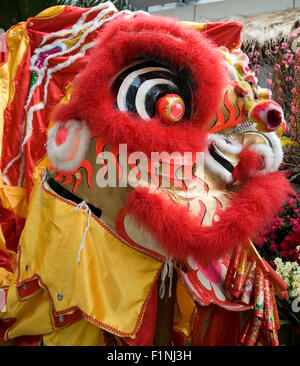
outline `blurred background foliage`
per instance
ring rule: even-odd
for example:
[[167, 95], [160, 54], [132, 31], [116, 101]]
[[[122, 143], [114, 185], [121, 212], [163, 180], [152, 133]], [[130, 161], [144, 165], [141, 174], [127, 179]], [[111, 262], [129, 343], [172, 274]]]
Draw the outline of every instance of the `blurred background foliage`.
[[[7, 30], [12, 26], [20, 22], [25, 21], [30, 17], [32, 17], [36, 15], [43, 10], [52, 6], [63, 5], [69, 5], [88, 8], [106, 2], [106, 0], [10, 0], [1, 1], [0, 24], [0, 28]], [[131, 9], [128, 0], [112, 0], [111, 2], [115, 5], [118, 10]]]

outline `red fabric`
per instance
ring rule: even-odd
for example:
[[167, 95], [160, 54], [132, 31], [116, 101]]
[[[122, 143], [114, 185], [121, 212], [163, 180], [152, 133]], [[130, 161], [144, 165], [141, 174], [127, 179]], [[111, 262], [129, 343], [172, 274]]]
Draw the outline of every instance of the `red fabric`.
[[[63, 12], [59, 15], [51, 19], [40, 19], [30, 18], [26, 23], [26, 31], [29, 38], [29, 46], [27, 52], [18, 68], [17, 74], [14, 81], [15, 89], [15, 96], [13, 100], [5, 111], [5, 120], [2, 150], [1, 171], [5, 168], [10, 161], [18, 155], [20, 146], [21, 136], [21, 128], [24, 117], [24, 107], [28, 99], [31, 76], [30, 65], [30, 59], [34, 52], [41, 44], [43, 37], [54, 32], [73, 27], [83, 13], [89, 10], [84, 8], [65, 6]], [[47, 102], [45, 108], [40, 111], [34, 112], [33, 117], [33, 132], [24, 150], [25, 174], [25, 185], [29, 196], [33, 186], [32, 177], [32, 172], [34, 167], [46, 153], [45, 145], [47, 140], [46, 133], [50, 118], [50, 114], [53, 108], [65, 94], [65, 88], [86, 65], [90, 50], [88, 50], [85, 56], [81, 57], [69, 66], [52, 74], [52, 78], [49, 84]], [[21, 158], [8, 169], [7, 176], [11, 185], [18, 185]], [[43, 100], [45, 81], [45, 77], [42, 84], [37, 88], [29, 105], [29, 108], [37, 104]], [[74, 52], [59, 57], [55, 57], [49, 61], [48, 69], [68, 59]], [[102, 30], [98, 28], [87, 37], [84, 44], [93, 41]], [[0, 64], [7, 60], [7, 53], [0, 52]], [[94, 19], [98, 14], [99, 11], [94, 11], [88, 17], [86, 21]]]
[[203, 342], [203, 346], [236, 346], [239, 340], [240, 330], [240, 312], [229, 311], [218, 306], [214, 306], [210, 319], [209, 324], [205, 333]]
[[[90, 128], [93, 136], [101, 136], [109, 145], [117, 146], [122, 143], [127, 143], [128, 152], [141, 151], [150, 156], [151, 152], [198, 151], [203, 151], [205, 141], [207, 124], [214, 113], [222, 97], [225, 80], [225, 72], [221, 56], [208, 39], [198, 32], [177, 24], [175, 20], [161, 17], [139, 15], [129, 19], [119, 18], [107, 24], [99, 38], [98, 46], [94, 49], [87, 67], [78, 78], [70, 103], [58, 107], [54, 116], [54, 120], [65, 121], [76, 118], [85, 120]], [[111, 79], [126, 65], [142, 55], [146, 55], [176, 67], [180, 71], [183, 67], [189, 71], [189, 76], [194, 85], [193, 96], [194, 114], [191, 120], [170, 126], [162, 124], [158, 117], [144, 122], [128, 113], [117, 111], [115, 107], [115, 98], [112, 94], [110, 88]]]
[[13, 211], [0, 206], [0, 223], [1, 227], [6, 243], [6, 247], [8, 250], [17, 251], [17, 247], [19, 242], [19, 239], [25, 224], [25, 219], [15, 215]]
[[6, 269], [8, 271], [13, 272], [12, 268], [13, 260], [8, 253], [3, 250], [0, 247], [0, 267], [2, 267]]
[[205, 319], [209, 314], [212, 309], [212, 305], [206, 306], [204, 307], [197, 303], [196, 304], [196, 309], [194, 315], [193, 313], [192, 322], [192, 346], [202, 346], [203, 344], [203, 331], [204, 321]]
[[42, 343], [41, 342], [42, 337], [39, 335], [35, 336], [23, 336], [15, 338], [16, 346], [38, 346]]
[[20, 298], [24, 298], [36, 292], [40, 287], [39, 283], [38, 278], [36, 278], [32, 280], [22, 284], [17, 287], [18, 294]]
[[249, 238], [256, 236], [266, 225], [270, 223], [288, 197], [288, 193], [292, 191], [288, 180], [278, 172], [262, 175], [250, 178], [243, 186], [239, 194], [232, 202], [232, 206], [226, 208], [220, 215], [220, 220], [209, 226], [202, 226], [198, 217], [191, 216], [188, 207], [179, 204], [163, 194], [152, 193], [146, 188], [137, 188], [128, 195], [127, 208], [128, 212], [132, 214], [138, 224], [146, 226], [164, 249], [178, 260], [186, 260], [188, 256], [194, 257], [201, 265], [206, 266], [220, 258], [233, 248], [248, 243]]
[[156, 320], [157, 302], [158, 296], [157, 285], [156, 283], [153, 289], [148, 303], [144, 314], [142, 323], [139, 329], [135, 339], [127, 338], [121, 338], [125, 343], [133, 346], [153, 346], [153, 340], [156, 324]]
[[184, 346], [185, 344], [185, 336], [182, 334], [176, 331], [174, 331], [173, 334], [173, 345], [176, 346]]
[[[192, 337], [192, 346], [234, 346], [238, 343], [240, 334], [240, 313], [226, 310], [215, 305], [211, 305], [206, 307], [197, 304], [196, 312], [193, 318]], [[205, 323], [208, 323], [207, 327], [205, 329]]]
[[54, 320], [55, 326], [56, 328], [60, 328], [65, 327], [69, 325], [75, 321], [82, 317], [82, 313], [80, 309], [75, 309], [71, 314], [67, 313], [65, 314], [61, 313], [59, 314], [54, 314]]
[[5, 334], [8, 329], [15, 323], [16, 319], [12, 318], [8, 318], [10, 319], [0, 319], [0, 340], [4, 340]]
[[225, 22], [227, 23], [220, 22], [215, 23], [208, 23], [203, 29], [202, 33], [210, 39], [214, 41], [215, 44], [219, 47], [224, 46], [230, 50], [234, 49], [241, 45], [241, 35], [243, 24], [239, 22]]

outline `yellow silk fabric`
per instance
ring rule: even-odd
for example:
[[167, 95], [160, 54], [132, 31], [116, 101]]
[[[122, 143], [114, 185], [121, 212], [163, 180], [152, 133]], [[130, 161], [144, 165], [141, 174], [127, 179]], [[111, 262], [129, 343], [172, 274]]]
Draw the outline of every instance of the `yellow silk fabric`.
[[105, 346], [103, 331], [98, 327], [93, 324], [88, 322], [84, 319], [75, 322], [69, 326], [65, 328], [55, 331], [50, 334], [43, 336], [43, 345], [46, 346]]
[[49, 19], [57, 16], [61, 14], [64, 10], [65, 6], [61, 5], [57, 5], [59, 6], [54, 6], [46, 9], [41, 12], [34, 17], [29, 19]]
[[14, 186], [9, 186], [4, 184], [3, 181], [1, 171], [0, 173], [0, 204], [4, 207], [13, 211], [17, 215], [24, 218], [27, 216], [28, 204], [27, 205], [26, 189], [22, 187]]
[[20, 23], [9, 30], [6, 34], [6, 42], [8, 50], [8, 56], [7, 60], [4, 64], [0, 65], [0, 134], [0, 156], [1, 158], [2, 146], [3, 133], [4, 121], [4, 111], [14, 98], [15, 93], [15, 89], [14, 80], [17, 74], [17, 70], [25, 55], [27, 51], [29, 44], [29, 39], [26, 33], [26, 23]]
[[190, 337], [191, 327], [191, 318], [193, 313], [195, 309], [195, 303], [194, 301], [180, 280], [179, 279], [177, 283], [176, 296], [175, 310], [174, 317], [174, 328], [178, 331], [183, 334], [187, 337]]
[[[80, 253], [80, 262], [77, 261], [79, 250], [84, 233], [88, 225], [88, 214], [81, 209], [77, 212], [75, 206], [61, 200], [43, 189], [39, 182], [35, 184], [31, 199], [26, 224], [20, 240], [19, 263], [19, 282], [32, 277], [38, 275], [43, 288], [27, 300], [21, 302], [16, 295], [16, 289], [13, 283], [8, 292], [7, 311], [4, 317], [16, 317], [17, 321], [8, 333], [8, 338], [26, 334], [44, 334], [52, 331], [51, 318], [50, 314], [53, 306], [56, 311], [65, 311], [74, 306], [80, 308], [89, 321], [117, 335], [134, 337], [138, 331], [149, 295], [162, 267], [162, 263], [127, 246], [110, 233], [91, 216], [90, 225], [86, 232], [83, 248]], [[62, 300], [58, 300], [58, 294], [63, 296]]]

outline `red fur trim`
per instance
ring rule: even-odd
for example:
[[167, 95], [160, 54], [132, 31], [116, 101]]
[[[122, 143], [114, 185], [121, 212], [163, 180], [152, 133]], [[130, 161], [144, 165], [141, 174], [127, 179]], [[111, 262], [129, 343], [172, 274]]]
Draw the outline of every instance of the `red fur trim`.
[[[189, 151], [203, 151], [207, 124], [214, 114], [223, 94], [225, 79], [225, 73], [222, 59], [214, 45], [199, 32], [187, 28], [179, 24], [174, 19], [152, 16], [139, 15], [128, 19], [121, 17], [106, 24], [92, 53], [87, 67], [78, 78], [70, 103], [59, 106], [53, 117], [57, 121], [66, 121], [73, 118], [85, 120], [91, 130], [93, 136], [101, 136], [111, 145], [116, 146], [122, 143], [126, 143], [129, 151], [142, 151], [149, 155], [154, 151], [180, 152]], [[171, 65], [180, 70], [184, 68], [188, 70], [194, 86], [193, 95], [194, 114], [191, 120], [171, 126], [162, 124], [158, 118], [153, 118], [148, 121], [144, 121], [126, 112], [118, 112], [115, 106], [116, 100], [110, 89], [112, 78], [125, 66], [135, 59], [144, 55], [149, 56]]]
[[260, 154], [252, 150], [246, 148], [244, 149], [243, 149], [239, 155], [239, 162], [232, 172], [233, 180], [243, 182], [247, 180], [250, 176], [254, 174], [258, 171], [264, 169], [264, 161]]
[[146, 188], [135, 189], [128, 197], [127, 206], [128, 211], [133, 215], [138, 223], [147, 227], [148, 229], [168, 253], [174, 255], [176, 259], [183, 260], [192, 255], [201, 265], [206, 266], [219, 258], [234, 247], [248, 243], [248, 239], [258, 234], [273, 218], [279, 211], [291, 190], [288, 180], [279, 173], [275, 172], [251, 178], [245, 183], [239, 194], [234, 200], [231, 206], [226, 208], [222, 213], [218, 222], [214, 222], [212, 226], [201, 226], [199, 218], [191, 216], [187, 207], [181, 205], [160, 193], [152, 193]]

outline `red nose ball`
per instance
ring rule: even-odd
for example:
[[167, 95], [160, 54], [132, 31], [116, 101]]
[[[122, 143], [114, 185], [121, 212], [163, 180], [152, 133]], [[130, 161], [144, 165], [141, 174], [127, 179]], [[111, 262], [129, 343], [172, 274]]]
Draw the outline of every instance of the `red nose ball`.
[[184, 102], [180, 96], [176, 94], [168, 94], [163, 97], [159, 99], [156, 106], [157, 112], [158, 115], [161, 120], [166, 123], [171, 124], [178, 122], [183, 118], [185, 111], [185, 107]]

